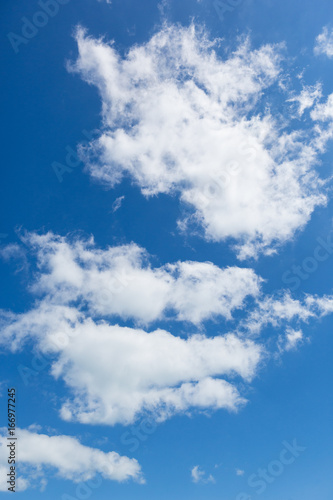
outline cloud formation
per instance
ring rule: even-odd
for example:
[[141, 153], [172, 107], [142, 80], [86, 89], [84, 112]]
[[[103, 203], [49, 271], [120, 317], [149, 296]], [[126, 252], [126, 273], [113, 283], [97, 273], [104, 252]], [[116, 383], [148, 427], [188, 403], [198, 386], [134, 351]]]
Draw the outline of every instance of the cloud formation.
[[333, 58], [333, 30], [326, 26], [325, 26], [320, 34], [317, 36], [316, 41], [314, 48], [314, 51], [315, 55], [325, 55], [329, 58]]
[[185, 261], [154, 268], [149, 263], [150, 257], [146, 251], [135, 244], [112, 247], [102, 250], [97, 248], [92, 240], [68, 239], [49, 233], [41, 236], [31, 232], [23, 239], [37, 259], [38, 271], [32, 290], [36, 294], [47, 295], [48, 301], [58, 305], [72, 305], [80, 302], [81, 306], [87, 307], [92, 315], [115, 316], [122, 319], [133, 319], [143, 325], [166, 318], [198, 324], [205, 320], [220, 316], [231, 319], [233, 311], [242, 307], [248, 297], [259, 296], [261, 280], [252, 269], [233, 267], [222, 269], [209, 262]]
[[283, 351], [287, 351], [294, 350], [302, 343], [304, 339], [303, 332], [300, 330], [296, 330], [289, 328], [288, 328], [285, 334], [285, 336], [280, 336], [279, 339], [279, 344], [278, 344], [281, 352]]
[[6, 344], [21, 334], [30, 332], [42, 353], [55, 356], [50, 368], [54, 377], [63, 379], [74, 395], [62, 406], [61, 415], [65, 420], [77, 420], [83, 423], [124, 424], [133, 423], [142, 413], [148, 413], [157, 420], [163, 420], [175, 414], [199, 410], [224, 408], [233, 411], [245, 402], [235, 385], [219, 377], [251, 380], [255, 373], [262, 354], [262, 347], [249, 340], [242, 340], [231, 334], [209, 338], [202, 334], [196, 334], [184, 339], [163, 330], [158, 330], [148, 333], [142, 330], [94, 321], [90, 318], [75, 317], [76, 310], [66, 309], [67, 317], [61, 316], [64, 311], [58, 308], [34, 311], [12, 319], [7, 327], [2, 324]]
[[[59, 411], [63, 419], [92, 424], [131, 424], [146, 414], [157, 421], [162, 421], [176, 414], [221, 409], [236, 411], [246, 402], [239, 389], [254, 378], [274, 343], [277, 351], [290, 350], [300, 341], [299, 325], [333, 312], [333, 296], [305, 296], [303, 300], [296, 300], [288, 293], [264, 295], [260, 287], [261, 280], [252, 270], [236, 268], [221, 269], [211, 263], [181, 262], [152, 269], [147, 253], [134, 244], [104, 249], [98, 249], [92, 240], [64, 238], [50, 233], [40, 235], [27, 233], [23, 239], [36, 259], [37, 270], [29, 288], [38, 299], [30, 310], [20, 314], [0, 310], [1, 346], [16, 351], [22, 348], [27, 339], [32, 339], [40, 352], [50, 360], [50, 370], [53, 377], [64, 381], [70, 393]], [[117, 324], [117, 318], [123, 321], [129, 318], [144, 324], [166, 318], [166, 310], [172, 320], [191, 322], [198, 327], [186, 338], [163, 329], [144, 330], [131, 322], [126, 326]], [[252, 298], [246, 305], [246, 313], [232, 323], [231, 330], [217, 331], [210, 337], [203, 333], [202, 322], [218, 315], [231, 320], [233, 310], [243, 306], [247, 296]], [[259, 336], [269, 324], [277, 330], [277, 335], [263, 341]], [[107, 286], [112, 295], [100, 294]], [[281, 328], [288, 334], [283, 337], [279, 335]]]
[[322, 97], [322, 86], [319, 82], [312, 86], [304, 86], [300, 94], [293, 97], [288, 100], [291, 102], [298, 102], [298, 116], [301, 117], [306, 109], [312, 108], [315, 103]]
[[[236, 51], [223, 59], [215, 51], [218, 41], [210, 41], [204, 31], [196, 27], [165, 26], [146, 43], [132, 47], [123, 58], [111, 44], [88, 36], [83, 29], [78, 29], [76, 34], [79, 56], [70, 69], [98, 88], [102, 101], [103, 127], [101, 136], [81, 151], [92, 177], [112, 187], [128, 176], [147, 197], [161, 193], [178, 194], [191, 214], [179, 221], [180, 228], [201, 227], [206, 239], [219, 241], [231, 238], [235, 243], [239, 258], [256, 257], [259, 252], [272, 253], [276, 246], [292, 238], [296, 232], [305, 226], [316, 207], [326, 203], [323, 181], [319, 179], [315, 169], [320, 149], [317, 139], [320, 131], [294, 131], [287, 128], [288, 116], [281, 120], [274, 118], [263, 98], [267, 92], [282, 86], [283, 76], [281, 68], [282, 46], [266, 45], [257, 50], [251, 50], [248, 40], [242, 42]], [[308, 107], [308, 100], [315, 97], [303, 95], [301, 108]]]
[[254, 334], [258, 334], [268, 325], [278, 328], [282, 326], [287, 325], [294, 321], [306, 323], [311, 319], [316, 319], [321, 318], [333, 312], [333, 295], [328, 295], [320, 297], [312, 295], [306, 295], [303, 301], [301, 300], [293, 299], [289, 292], [285, 292], [272, 296], [264, 296], [258, 302], [256, 307], [251, 311], [243, 324], [244, 329]]
[[[104, 453], [100, 450], [82, 445], [77, 438], [63, 435], [51, 436], [35, 432], [31, 429], [18, 429], [16, 431], [18, 440], [19, 468], [20, 473], [17, 484], [19, 492], [31, 487], [44, 489], [46, 485], [46, 472], [50, 467], [58, 477], [75, 482], [86, 481], [92, 479], [99, 473], [105, 480], [125, 481], [131, 479], [143, 483], [141, 468], [137, 460], [122, 456], [115, 452]], [[7, 491], [6, 476], [8, 469], [7, 429], [3, 428], [0, 431], [0, 491]]]
[[200, 468], [201, 467], [197, 465], [192, 468], [191, 473], [192, 481], [195, 483], [215, 483], [215, 479], [212, 474], [211, 474], [207, 476], [205, 471]]

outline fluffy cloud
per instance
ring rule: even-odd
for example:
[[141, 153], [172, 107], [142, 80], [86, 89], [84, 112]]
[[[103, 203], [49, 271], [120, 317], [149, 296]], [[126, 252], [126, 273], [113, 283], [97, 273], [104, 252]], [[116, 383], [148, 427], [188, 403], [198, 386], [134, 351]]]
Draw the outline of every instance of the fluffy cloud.
[[118, 422], [131, 423], [143, 412], [148, 412], [154, 415], [157, 420], [163, 420], [177, 413], [189, 411], [193, 408], [204, 409], [211, 409], [225, 408], [234, 411], [244, 402], [234, 385], [215, 377], [238, 375], [248, 380], [254, 375], [261, 356], [261, 347], [250, 341], [242, 341], [233, 335], [219, 336], [208, 338], [202, 335], [195, 335], [185, 340], [160, 329], [149, 334], [143, 331], [106, 325], [93, 325], [90, 321], [80, 327], [80, 331], [61, 353], [58, 362], [53, 365], [53, 376], [61, 376], [76, 394], [75, 400], [70, 400], [62, 407], [62, 416], [66, 419], [76, 419], [82, 422], [99, 422], [113, 424]]
[[143, 413], [148, 412], [159, 421], [181, 412], [189, 412], [193, 409], [222, 409], [235, 410], [246, 401], [238, 393], [236, 385], [220, 378], [225, 377], [249, 380], [254, 376], [263, 353], [261, 346], [233, 335], [217, 335], [213, 338], [194, 334], [185, 339], [162, 330], [157, 330], [150, 333], [137, 328], [127, 328], [105, 322], [105, 318], [115, 315], [123, 319], [132, 318], [144, 324], [165, 317], [167, 310], [168, 318], [199, 323], [217, 315], [230, 319], [233, 310], [242, 306], [246, 297], [251, 296], [253, 300], [260, 295], [260, 280], [252, 270], [237, 267], [221, 269], [211, 263], [181, 262], [166, 265], [160, 268], [150, 268], [147, 253], [134, 244], [102, 250], [97, 248], [92, 240], [68, 239], [48, 233], [43, 235], [27, 234], [23, 239], [36, 259], [37, 268], [30, 289], [40, 299], [30, 311], [20, 314], [1, 311], [0, 318], [2, 330], [1, 343], [15, 351], [21, 347], [26, 339], [33, 338], [41, 352], [51, 356], [51, 370], [54, 377], [63, 379], [75, 396], [62, 406], [61, 414], [64, 419], [89, 423], [126, 424], [133, 422]]
[[[246, 402], [239, 391], [240, 383], [251, 381], [273, 343], [279, 351], [292, 349], [300, 339], [294, 332], [300, 331], [299, 324], [333, 312], [333, 296], [305, 296], [303, 301], [293, 299], [290, 294], [264, 295], [260, 289], [260, 280], [251, 270], [235, 268], [221, 269], [210, 263], [182, 262], [151, 269], [146, 252], [135, 244], [98, 250], [92, 240], [68, 239], [48, 233], [41, 236], [32, 233], [25, 236], [25, 242], [37, 257], [37, 268], [30, 289], [39, 299], [31, 310], [23, 314], [0, 311], [1, 345], [15, 351], [21, 348], [26, 339], [33, 339], [39, 351], [48, 358], [52, 375], [65, 381], [72, 396], [62, 405], [61, 415], [64, 419], [97, 424], [130, 424], [146, 413], [156, 420], [163, 420], [175, 414], [223, 408], [235, 411]], [[114, 314], [123, 319], [130, 318], [146, 323], [165, 317], [167, 310], [171, 319], [191, 321], [198, 324], [218, 314], [230, 319], [232, 310], [243, 305], [244, 299], [250, 295], [253, 301], [247, 303], [247, 312], [234, 325], [234, 332], [224, 333], [217, 332], [213, 337], [195, 333], [185, 338], [160, 329], [148, 332], [138, 327], [125, 327], [114, 323]], [[270, 342], [254, 340], [268, 324], [288, 332], [287, 336], [273, 335]], [[104, 296], [101, 292], [107, 288], [111, 294]]]
[[87, 307], [92, 315], [112, 316], [116, 315], [124, 319], [130, 318], [144, 324], [166, 317], [198, 323], [216, 316], [222, 316], [230, 320], [233, 310], [241, 308], [246, 298], [258, 296], [261, 281], [251, 269], [232, 267], [222, 269], [208, 262], [179, 262], [156, 268], [150, 266], [148, 252], [134, 244], [113, 247], [103, 250], [97, 249], [92, 240], [86, 241], [77, 239], [71, 242], [61, 237], [49, 233], [41, 236], [34, 234], [26, 235], [25, 240], [37, 257], [39, 274], [31, 290], [39, 294], [47, 295], [49, 301], [58, 305], [76, 304], [79, 300], [82, 306]]
[[[34, 432], [29, 429], [17, 429], [19, 465], [18, 491], [22, 491], [30, 487], [39, 487], [43, 489], [46, 484], [46, 472], [50, 467], [56, 473], [57, 477], [77, 482], [90, 480], [99, 474], [106, 480], [124, 481], [130, 479], [143, 483], [140, 464], [134, 459], [130, 459], [115, 452], [106, 453], [99, 450], [82, 445], [76, 438], [63, 435], [50, 436]], [[8, 466], [7, 429], [2, 428], [0, 432], [0, 491], [7, 491], [8, 486], [3, 478], [6, 477]]]
[[174, 335], [164, 330], [158, 330], [148, 333], [143, 330], [108, 324], [104, 321], [95, 322], [73, 307], [55, 306], [42, 302], [38, 308], [21, 315], [6, 317], [2, 320], [2, 342], [6, 345], [13, 341], [16, 348], [22, 344], [22, 337], [29, 335], [33, 337], [40, 351], [50, 359], [52, 375], [65, 381], [73, 396], [64, 403], [61, 409], [61, 418], [88, 423], [113, 425], [117, 423], [130, 424], [144, 413], [159, 421], [178, 413], [190, 413], [194, 410], [220, 409], [236, 410], [246, 402], [237, 389], [238, 381], [242, 379], [248, 382], [256, 375], [261, 361], [266, 352], [264, 345], [244, 337], [245, 334], [258, 335], [265, 326], [271, 325], [278, 330], [287, 325], [286, 336], [277, 336], [276, 345], [280, 351], [293, 349], [302, 339], [298, 329], [287, 326], [293, 322], [299, 323], [319, 318], [333, 311], [333, 298], [308, 296], [302, 302], [285, 295], [279, 298], [262, 297], [242, 324], [243, 338], [232, 333], [211, 337], [201, 334], [195, 334], [185, 339]]
[[[52, 362], [51, 371], [55, 378], [61, 377], [74, 394], [62, 407], [61, 414], [65, 420], [77, 420], [83, 423], [128, 424], [136, 420], [140, 414], [149, 412], [156, 420], [163, 420], [177, 413], [190, 411], [194, 408], [209, 409], [225, 408], [229, 410], [235, 410], [246, 401], [238, 393], [236, 386], [219, 377], [252, 379], [262, 356], [262, 347], [249, 340], [242, 340], [231, 334], [209, 338], [204, 335], [193, 335], [186, 339], [174, 336], [167, 331], [159, 330], [148, 333], [142, 330], [111, 325], [104, 322], [96, 323], [91, 319], [75, 318], [59, 320], [60, 310], [56, 308], [17, 317], [7, 328], [3, 328], [6, 340], [22, 331], [31, 332], [43, 353], [55, 358]], [[37, 324], [36, 317], [41, 320]]]
[[314, 49], [314, 53], [317, 55], [325, 55], [330, 58], [332, 58], [333, 56], [333, 30], [326, 27], [328, 26], [324, 27], [321, 33], [317, 36], [315, 45]]
[[[255, 256], [261, 251], [271, 253], [277, 245], [293, 237], [295, 231], [304, 227], [316, 206], [327, 203], [322, 184], [315, 171], [319, 146], [314, 137], [319, 131], [303, 132], [286, 130], [260, 101], [267, 88], [280, 85], [281, 47], [267, 45], [257, 50], [251, 50], [246, 40], [236, 51], [223, 60], [213, 50], [217, 43], [209, 41], [205, 33], [194, 27], [166, 26], [145, 44], [134, 47], [122, 58], [111, 44], [88, 37], [82, 28], [77, 31], [79, 55], [71, 70], [77, 72], [88, 82], [98, 88], [102, 99], [103, 130], [99, 138], [81, 151], [93, 178], [112, 186], [120, 182], [124, 176], [130, 177], [146, 197], [162, 193], [177, 193], [192, 214], [179, 222], [181, 228], [201, 226], [207, 239], [217, 241], [233, 237], [240, 258]], [[303, 97], [301, 107], [307, 106], [308, 98]]]

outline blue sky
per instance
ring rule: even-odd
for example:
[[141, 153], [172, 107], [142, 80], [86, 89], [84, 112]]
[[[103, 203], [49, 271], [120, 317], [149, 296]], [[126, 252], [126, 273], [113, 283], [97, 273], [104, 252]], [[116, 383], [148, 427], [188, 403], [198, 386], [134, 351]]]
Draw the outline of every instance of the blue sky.
[[[17, 399], [19, 494], [21, 498], [109, 498], [243, 500], [311, 500], [331, 500], [332, 434], [331, 362], [333, 297], [331, 279], [333, 227], [331, 176], [333, 120], [333, 28], [331, 3], [254, 1], [224, 2], [186, 0], [182, 2], [73, 0], [54, 2], [55, 15], [42, 14], [39, 2], [1, 3], [1, 60], [3, 71], [1, 102], [4, 117], [0, 237], [1, 378], [0, 493], [9, 494], [3, 477], [8, 467], [5, 448], [7, 387], [16, 387]], [[27, 28], [30, 21], [46, 25]]]

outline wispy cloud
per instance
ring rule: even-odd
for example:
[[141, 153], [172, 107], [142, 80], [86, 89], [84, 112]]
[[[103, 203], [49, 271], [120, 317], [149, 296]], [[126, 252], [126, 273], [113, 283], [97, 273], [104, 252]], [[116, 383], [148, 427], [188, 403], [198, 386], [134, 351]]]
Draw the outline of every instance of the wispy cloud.
[[325, 26], [320, 34], [317, 36], [315, 45], [314, 47], [314, 51], [315, 55], [325, 55], [329, 58], [333, 58], [333, 29], [328, 27], [329, 26]]
[[215, 483], [215, 479], [212, 474], [206, 474], [206, 472], [197, 465], [192, 468], [191, 473], [192, 481], [195, 483], [205, 483], [203, 484], [211, 483]]
[[115, 213], [121, 207], [122, 203], [125, 198], [125, 196], [121, 196], [116, 199], [112, 205], [112, 212]]
[[279, 337], [279, 339], [278, 346], [279, 344], [280, 351], [286, 351], [295, 350], [298, 346], [302, 344], [304, 340], [304, 336], [302, 331], [300, 330], [295, 330], [291, 328], [288, 328], [285, 334], [285, 335]]
[[303, 115], [305, 110], [313, 107], [313, 106], [322, 96], [322, 86], [320, 82], [312, 86], [304, 86], [300, 94], [292, 97], [288, 100], [291, 102], [295, 102], [298, 103], [298, 114], [300, 118]]

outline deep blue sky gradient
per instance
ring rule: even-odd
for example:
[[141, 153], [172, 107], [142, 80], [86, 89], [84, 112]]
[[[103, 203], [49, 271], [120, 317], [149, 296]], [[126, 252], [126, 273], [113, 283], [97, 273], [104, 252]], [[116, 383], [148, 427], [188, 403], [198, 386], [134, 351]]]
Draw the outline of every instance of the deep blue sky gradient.
[[[60, 8], [57, 15], [15, 54], [7, 37], [8, 32], [20, 33], [23, 15], [30, 19], [39, 8], [36, 1], [2, 0], [1, 7], [0, 59], [3, 72], [0, 98], [2, 114], [2, 165], [0, 211], [0, 232], [8, 235], [0, 244], [18, 243], [20, 230], [52, 231], [62, 235], [79, 231], [86, 235], [92, 234], [100, 247], [134, 241], [147, 249], [156, 265], [182, 260], [211, 261], [220, 266], [237, 264], [237, 260], [227, 244], [209, 243], [195, 236], [184, 236], [177, 231], [176, 222], [182, 209], [178, 199], [162, 196], [147, 200], [127, 180], [110, 191], [94, 183], [84, 171], [82, 163], [59, 182], [51, 166], [54, 161], [65, 162], [67, 145], [74, 149], [84, 138], [83, 130], [92, 131], [100, 126], [100, 101], [96, 90], [66, 70], [66, 60], [74, 60], [78, 52], [72, 35], [74, 27], [80, 22], [94, 36], [106, 35], [123, 54], [131, 45], [148, 40], [162, 20], [157, 1], [113, 0], [111, 5], [95, 0], [71, 0]], [[26, 387], [17, 370], [18, 365], [30, 366], [34, 353], [32, 344], [16, 356], [2, 353], [0, 372], [4, 387], [0, 405], [1, 425], [5, 425], [7, 384], [16, 386], [18, 393], [18, 423], [22, 428], [35, 423], [63, 434], [79, 436], [83, 444], [136, 457], [142, 466], [147, 482], [144, 486], [105, 481], [91, 496], [96, 499], [177, 500], [233, 500], [243, 491], [264, 500], [331, 500], [333, 492], [332, 477], [332, 373], [333, 319], [329, 317], [318, 323], [303, 327], [312, 340], [297, 352], [286, 353], [280, 361], [270, 360], [247, 391], [248, 405], [236, 415], [221, 410], [208, 417], [203, 415], [175, 417], [164, 423], [132, 453], [120, 437], [127, 429], [120, 426], [112, 428], [63, 422], [58, 416], [59, 400], [69, 394], [62, 381], [55, 381], [48, 372], [48, 364]], [[212, 36], [224, 38], [220, 53], [236, 47], [238, 35], [249, 34], [255, 48], [262, 44], [286, 42], [288, 56], [295, 59], [290, 71], [292, 76], [305, 67], [304, 79], [309, 85], [322, 80], [325, 95], [333, 91], [333, 61], [313, 55], [314, 40], [324, 26], [333, 22], [333, 5], [331, 1], [244, 1], [220, 22], [211, 0], [171, 2], [165, 13], [170, 21], [188, 25], [191, 19], [206, 25]], [[284, 272], [313, 254], [319, 236], [326, 238], [331, 228], [333, 206], [331, 201], [328, 206], [316, 211], [305, 231], [273, 257], [265, 257], [240, 264], [251, 267], [267, 281], [263, 290], [270, 292], [286, 286], [281, 279]], [[0, 304], [2, 308], [19, 312], [29, 310], [33, 300], [26, 290], [33, 271], [21, 262], [1, 262]], [[246, 483], [250, 475], [279, 457], [283, 440], [296, 440], [307, 449], [262, 495], [256, 495]], [[332, 255], [293, 293], [297, 299], [305, 293], [324, 294], [332, 291]], [[45, 493], [29, 490], [19, 495], [25, 500], [42, 498], [57, 499], [65, 493], [75, 496], [75, 485], [68, 481], [50, 479]], [[198, 485], [191, 483], [190, 469], [197, 464], [216, 477], [216, 484]], [[332, 149], [323, 158], [322, 172], [332, 174]], [[112, 214], [112, 204], [118, 196], [125, 196], [122, 208]], [[223, 324], [208, 323], [207, 332], [212, 334], [224, 328]], [[180, 334], [181, 325], [171, 325], [171, 332]], [[108, 443], [99, 446], [98, 438], [108, 437]], [[244, 476], [236, 476], [235, 468], [244, 469]]]

